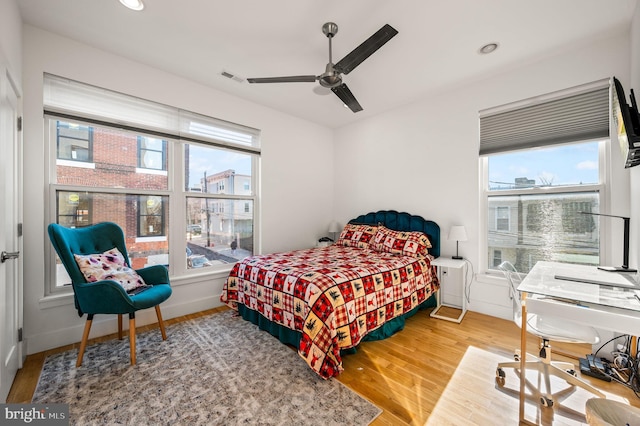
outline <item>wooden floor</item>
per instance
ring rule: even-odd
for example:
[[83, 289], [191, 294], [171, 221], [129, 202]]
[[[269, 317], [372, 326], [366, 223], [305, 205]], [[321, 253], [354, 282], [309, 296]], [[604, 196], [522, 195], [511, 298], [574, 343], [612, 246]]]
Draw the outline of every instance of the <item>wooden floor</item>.
[[[468, 311], [461, 324], [428, 317], [428, 309], [409, 319], [403, 331], [384, 341], [363, 343], [355, 354], [343, 357], [344, 371], [337, 379], [382, 409], [382, 413], [371, 425], [424, 425], [443, 391], [469, 346], [509, 357], [519, 345], [520, 329], [512, 322]], [[23, 369], [19, 370], [7, 400], [8, 403], [30, 403], [44, 360], [49, 354], [70, 349], [78, 344], [27, 356]], [[618, 395], [626, 399], [633, 405], [640, 407], [640, 401], [631, 390], [622, 385], [584, 377], [601, 390]], [[577, 358], [591, 352], [591, 347], [584, 345], [556, 345], [552, 350]], [[517, 424], [518, 412], [490, 412], [495, 424]], [[169, 324], [227, 309], [218, 308], [213, 310], [166, 321]], [[529, 348], [537, 348], [538, 341], [533, 337], [528, 342]], [[92, 340], [96, 341], [116, 338], [112, 335]], [[449, 314], [454, 317], [458, 314], [453, 309]], [[439, 313], [447, 315], [447, 311], [443, 308]], [[140, 329], [154, 328], [153, 324]]]

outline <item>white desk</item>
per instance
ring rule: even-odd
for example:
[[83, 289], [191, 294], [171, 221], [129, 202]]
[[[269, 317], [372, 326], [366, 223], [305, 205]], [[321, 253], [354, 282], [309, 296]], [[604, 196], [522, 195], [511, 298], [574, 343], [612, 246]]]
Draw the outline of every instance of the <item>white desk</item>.
[[521, 422], [530, 423], [524, 419], [524, 401], [525, 397], [524, 380], [526, 356], [526, 324], [527, 312], [549, 315], [591, 325], [600, 329], [605, 329], [635, 336], [640, 335], [640, 290], [621, 287], [614, 287], [584, 282], [557, 279], [556, 275], [599, 282], [626, 284], [635, 274], [599, 271], [596, 267], [542, 261], [537, 263], [527, 275], [518, 288], [522, 293], [522, 302], [521, 361], [520, 408], [519, 418]]

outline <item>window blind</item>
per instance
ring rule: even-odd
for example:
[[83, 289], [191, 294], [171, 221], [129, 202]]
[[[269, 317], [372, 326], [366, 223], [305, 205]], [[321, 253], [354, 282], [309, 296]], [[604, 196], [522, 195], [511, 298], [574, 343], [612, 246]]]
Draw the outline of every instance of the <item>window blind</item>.
[[557, 98], [493, 114], [488, 114], [480, 117], [480, 144], [479, 155], [487, 155], [514, 150], [532, 148], [564, 143], [590, 140], [609, 137], [609, 85], [578, 93], [567, 95]]
[[138, 130], [164, 137], [171, 137], [193, 142], [200, 142], [260, 154], [259, 130], [158, 103], [49, 74], [44, 75], [44, 111], [46, 115], [81, 119], [98, 124], [112, 124], [128, 130]]

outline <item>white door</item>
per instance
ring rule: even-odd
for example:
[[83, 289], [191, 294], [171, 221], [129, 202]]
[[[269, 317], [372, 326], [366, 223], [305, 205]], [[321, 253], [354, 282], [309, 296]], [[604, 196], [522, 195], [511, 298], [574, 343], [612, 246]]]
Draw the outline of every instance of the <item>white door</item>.
[[19, 107], [17, 90], [7, 68], [0, 57], [0, 402], [5, 402], [17, 371], [22, 362], [22, 349], [19, 337], [19, 329], [22, 325], [22, 262], [19, 257], [22, 243], [20, 224], [22, 211], [20, 190], [21, 186], [20, 170], [22, 152], [18, 127]]

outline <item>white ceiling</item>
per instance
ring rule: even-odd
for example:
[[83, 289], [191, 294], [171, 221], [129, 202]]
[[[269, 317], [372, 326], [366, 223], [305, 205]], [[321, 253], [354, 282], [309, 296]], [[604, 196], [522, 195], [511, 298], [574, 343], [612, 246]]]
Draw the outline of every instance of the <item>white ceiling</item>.
[[[146, 0], [143, 12], [130, 11], [115, 0], [18, 0], [23, 19], [27, 23], [170, 72], [272, 108], [334, 128], [386, 111], [458, 85], [480, 80], [508, 69], [525, 65], [529, 62], [629, 30], [630, 22], [638, 0], [396, 0], [267, 0]], [[321, 75], [328, 60], [328, 41], [320, 29], [327, 20], [337, 23], [340, 29], [333, 41], [333, 63], [337, 62], [387, 22], [400, 33], [343, 79], [365, 110], [355, 114], [343, 107], [337, 96], [315, 83], [250, 84], [245, 81], [239, 83], [220, 75], [223, 70], [244, 78], [314, 74]], [[480, 55], [477, 50], [488, 42], [499, 42], [500, 48], [490, 55]]]

